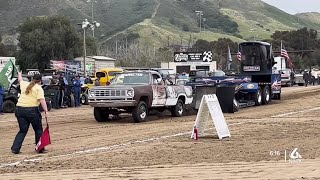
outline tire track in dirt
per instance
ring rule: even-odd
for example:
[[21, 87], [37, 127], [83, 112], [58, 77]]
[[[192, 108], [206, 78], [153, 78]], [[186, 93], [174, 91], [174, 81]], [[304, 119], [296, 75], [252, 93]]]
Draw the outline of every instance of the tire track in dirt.
[[[64, 118], [60, 121], [55, 124], [55, 128], [59, 128], [59, 126], [66, 128], [58, 132], [61, 137], [56, 143], [59, 144], [63, 144], [66, 134], [71, 134], [74, 140], [79, 140], [79, 137], [95, 141], [99, 141], [103, 138], [110, 138], [105, 131], [111, 130], [113, 133], [119, 131], [123, 131], [129, 134], [119, 134], [119, 137], [113, 139], [119, 139], [114, 142], [117, 143], [122, 143], [134, 140], [136, 137], [143, 136], [144, 138], [153, 137], [156, 135], [160, 136], [167, 133], [177, 132], [178, 129], [187, 129], [194, 121], [194, 116], [190, 116], [186, 117], [180, 118], [175, 118], [170, 120], [166, 117], [157, 118], [153, 117], [152, 119], [156, 119], [156, 121], [153, 120], [146, 123], [140, 124], [129, 123], [128, 121], [130, 118], [122, 120], [119, 122], [110, 122], [114, 124], [105, 123], [101, 124], [96, 124], [92, 126], [84, 127], [77, 128], [77, 123], [84, 122], [81, 126], [86, 126], [87, 118], [77, 118], [76, 120], [67, 118], [68, 117]], [[227, 121], [239, 123], [236, 125], [241, 125], [253, 123], [258, 125], [263, 118], [259, 117], [259, 118], [246, 117], [245, 115], [249, 112], [252, 114], [259, 114], [259, 110], [263, 110], [267, 111], [267, 109], [275, 109], [278, 107], [272, 105], [268, 106], [258, 107], [252, 110], [248, 109], [241, 110], [239, 114], [231, 115], [227, 115]], [[66, 152], [62, 151], [56, 156], [72, 152], [68, 148]], [[251, 123], [246, 120], [239, 119], [239, 116], [243, 116], [244, 119], [249, 119], [253, 118]], [[285, 106], [292, 101], [285, 100], [282, 102]], [[73, 120], [74, 124], [72, 123], [67, 123], [63, 122], [69, 120]], [[107, 142], [108, 145], [112, 146], [112, 142]], [[307, 92], [309, 96], [313, 96], [313, 94]], [[270, 119], [273, 113], [265, 113], [270, 115]], [[97, 144], [96, 142], [89, 144], [92, 145]], [[259, 119], [258, 123], [253, 121]], [[302, 97], [297, 97], [298, 101]], [[244, 127], [245, 126], [240, 126], [236, 128]], [[82, 149], [77, 147], [74, 149]], [[308, 109], [308, 106], [303, 107]], [[58, 147], [63, 149], [63, 146]], [[234, 115], [237, 118], [233, 118]], [[261, 124], [262, 127], [265, 124]], [[304, 100], [307, 98], [302, 98]], [[311, 92], [314, 90], [310, 90]], [[94, 120], [91, 122], [95, 122]], [[90, 125], [90, 121], [88, 124]]]

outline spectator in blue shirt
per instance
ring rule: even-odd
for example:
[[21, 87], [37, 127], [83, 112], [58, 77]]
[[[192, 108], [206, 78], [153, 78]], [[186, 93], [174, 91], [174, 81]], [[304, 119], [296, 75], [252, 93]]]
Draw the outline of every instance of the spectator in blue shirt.
[[80, 101], [81, 87], [81, 83], [79, 75], [78, 77], [77, 75], [73, 81], [74, 98], [75, 100], [75, 107], [81, 106], [80, 105]]

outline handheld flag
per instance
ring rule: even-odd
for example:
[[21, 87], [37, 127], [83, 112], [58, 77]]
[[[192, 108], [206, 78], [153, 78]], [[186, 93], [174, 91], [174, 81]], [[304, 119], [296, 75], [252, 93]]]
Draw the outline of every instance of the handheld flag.
[[36, 151], [39, 152], [46, 146], [50, 144], [51, 144], [51, 142], [49, 130], [49, 126], [47, 121], [47, 117], [46, 119], [46, 124], [47, 126], [43, 132], [42, 136], [41, 136], [39, 141], [36, 146]]
[[228, 58], [227, 56], [228, 62], [228, 68], [230, 71], [231, 68], [232, 58], [230, 50], [230, 48], [228, 45]]
[[232, 58], [230, 50], [230, 47], [228, 45], [228, 61], [231, 62], [232, 62]]
[[7, 88], [9, 87], [10, 83], [10, 82], [12, 78], [17, 76], [17, 70], [12, 60], [10, 59], [7, 63], [3, 68], [1, 72], [0, 73], [0, 86]]
[[290, 68], [293, 68], [293, 64], [287, 52], [283, 46], [282, 41], [281, 42], [281, 56], [286, 58], [288, 62]]
[[237, 53], [237, 58], [240, 62], [241, 61], [242, 55], [240, 51]]

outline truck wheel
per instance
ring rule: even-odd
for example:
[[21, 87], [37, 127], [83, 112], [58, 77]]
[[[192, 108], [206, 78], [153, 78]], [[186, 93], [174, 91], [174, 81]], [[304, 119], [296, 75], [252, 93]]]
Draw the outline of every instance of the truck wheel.
[[12, 100], [8, 100], [4, 101], [2, 105], [2, 109], [4, 113], [13, 113], [15, 110], [16, 105], [15, 104]]
[[270, 94], [270, 90], [269, 86], [264, 86], [262, 92], [262, 104], [268, 104], [269, 103], [271, 98]]
[[88, 95], [86, 94], [82, 94], [81, 99], [81, 103], [84, 105], [88, 105], [89, 104], [88, 101]]
[[132, 115], [135, 122], [137, 123], [141, 122], [145, 122], [147, 120], [148, 110], [146, 103], [144, 101], [140, 101], [137, 106], [133, 109]]
[[237, 101], [235, 97], [233, 100], [233, 112], [235, 112], [239, 111], [240, 106], [238, 101]]
[[46, 101], [47, 106], [47, 110], [50, 111], [51, 111], [52, 107], [52, 105], [51, 101]]
[[182, 100], [180, 98], [177, 102], [177, 104], [171, 108], [171, 112], [173, 117], [181, 117], [183, 115], [184, 109], [184, 104]]
[[254, 101], [256, 106], [260, 106], [262, 102], [262, 94], [261, 89], [259, 86], [258, 90], [254, 95]]
[[94, 107], [94, 116], [97, 122], [107, 122], [109, 119], [109, 114], [105, 112], [103, 108], [100, 108]]

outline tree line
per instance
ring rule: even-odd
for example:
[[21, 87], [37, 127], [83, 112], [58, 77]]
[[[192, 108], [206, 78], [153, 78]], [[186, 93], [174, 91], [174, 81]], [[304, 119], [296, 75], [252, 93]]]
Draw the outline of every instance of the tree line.
[[[16, 29], [19, 34], [18, 41], [18, 48], [14, 46], [14, 52], [10, 51], [10, 49], [2, 44], [0, 44], [0, 56], [16, 56], [17, 62], [16, 62], [22, 70], [28, 69], [38, 69], [41, 71], [44, 69], [49, 68], [50, 60], [70, 60], [83, 55], [83, 36], [76, 29], [66, 17], [57, 15], [58, 16], [30, 17]], [[95, 55], [97, 50], [96, 43], [92, 37], [88, 36], [86, 37], [87, 55]], [[80, 25], [78, 29], [82, 32]]]

